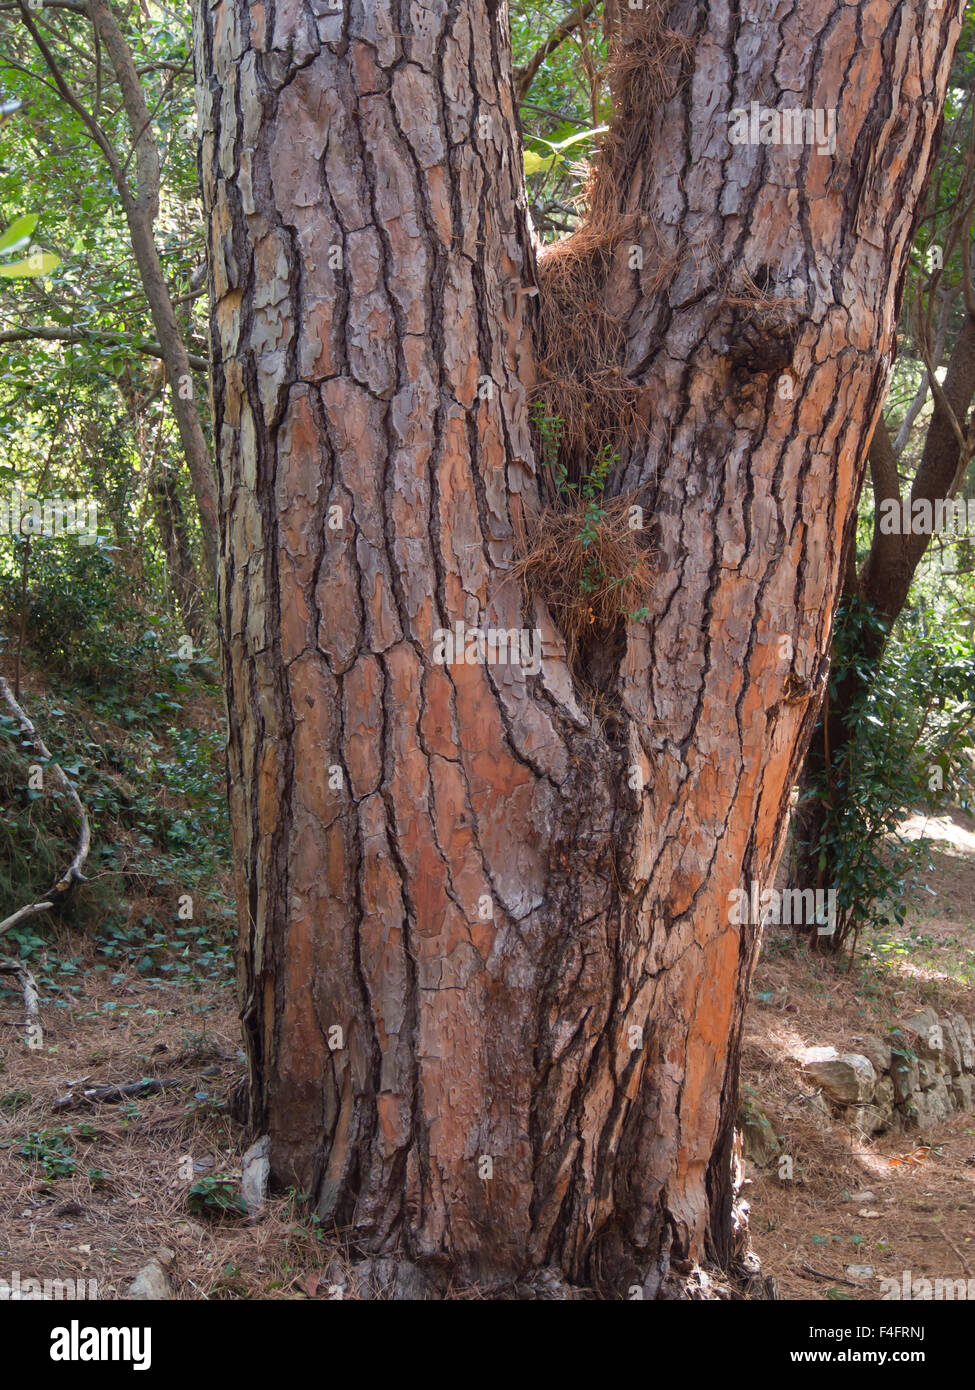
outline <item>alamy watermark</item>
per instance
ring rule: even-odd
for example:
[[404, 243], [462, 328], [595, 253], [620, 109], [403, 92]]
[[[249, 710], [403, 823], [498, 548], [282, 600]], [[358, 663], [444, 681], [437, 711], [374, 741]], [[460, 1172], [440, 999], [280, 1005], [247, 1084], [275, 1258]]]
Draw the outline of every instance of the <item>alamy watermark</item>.
[[75, 536], [83, 546], [93, 544], [97, 540], [98, 502], [94, 499], [69, 499], [56, 496], [37, 498], [24, 494], [18, 489], [12, 489], [8, 497], [0, 496], [0, 534], [51, 537]]
[[831, 935], [836, 931], [837, 891], [833, 889], [762, 889], [760, 884], [753, 880], [749, 888], [740, 888], [729, 891], [729, 921], [732, 925], [765, 924], [816, 927], [818, 935]]
[[911, 1270], [903, 1270], [899, 1281], [896, 1277], [884, 1277], [880, 1279], [881, 1298], [885, 1300], [940, 1301], [975, 1301], [975, 1278], [914, 1278]]
[[819, 153], [835, 154], [836, 145], [836, 108], [799, 108], [779, 110], [762, 106], [758, 101], [752, 101], [748, 107], [734, 108], [728, 115], [729, 127], [728, 138], [732, 145], [797, 145], [814, 146]]
[[93, 1279], [41, 1279], [31, 1276], [23, 1276], [19, 1270], [13, 1270], [8, 1278], [0, 1276], [0, 1301], [30, 1301], [93, 1300], [98, 1298], [97, 1281]]
[[537, 629], [516, 629], [469, 627], [459, 619], [451, 628], [437, 628], [434, 633], [433, 663], [440, 665], [518, 665], [525, 675], [533, 676], [539, 674], [541, 667], [541, 632]]
[[879, 505], [877, 526], [881, 535], [953, 535], [961, 537], [975, 534], [975, 499], [931, 499], [906, 497], [902, 499], [886, 498]]
[[50, 1360], [55, 1361], [84, 1362], [131, 1362], [133, 1371], [148, 1370], [151, 1366], [151, 1328], [126, 1326], [107, 1327], [83, 1326], [75, 1319], [66, 1326], [54, 1327], [51, 1332]]

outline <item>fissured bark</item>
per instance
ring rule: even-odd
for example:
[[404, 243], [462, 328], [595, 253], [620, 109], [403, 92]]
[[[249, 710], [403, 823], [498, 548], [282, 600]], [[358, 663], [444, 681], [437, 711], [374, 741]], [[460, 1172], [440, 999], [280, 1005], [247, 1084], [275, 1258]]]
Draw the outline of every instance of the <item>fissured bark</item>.
[[[961, 7], [804, 0], [789, 8], [674, 5], [667, 20], [688, 53], [670, 97], [613, 146], [626, 157], [616, 240], [600, 297], [625, 328], [627, 377], [638, 390], [647, 428], [610, 477], [609, 492], [633, 492], [658, 542], [660, 574], [648, 622], [630, 622], [600, 666], [601, 697], [587, 698], [545, 608], [530, 611], [508, 573], [522, 519], [540, 504], [527, 412], [533, 389], [536, 269], [527, 225], [505, 8], [472, 0], [411, 5], [202, 4], [197, 31], [204, 192], [210, 228], [215, 416], [220, 492], [220, 610], [230, 715], [231, 798], [242, 936], [241, 983], [254, 1123], [271, 1134], [274, 1176], [299, 1188], [366, 1253], [490, 1283], [548, 1267], [603, 1296], [659, 1295], [698, 1261], [731, 1265], [738, 1245], [732, 1174], [740, 1025], [758, 929], [733, 922], [728, 895], [774, 873], [788, 804], [823, 679], [830, 619], [863, 456], [885, 387], [900, 275], [936, 134]], [[751, 104], [835, 109], [835, 149], [729, 143], [729, 112]], [[466, 627], [541, 630], [543, 659], [537, 676], [514, 664], [437, 664], [437, 630]], [[647, 40], [638, 15], [621, 14], [619, 43]]]

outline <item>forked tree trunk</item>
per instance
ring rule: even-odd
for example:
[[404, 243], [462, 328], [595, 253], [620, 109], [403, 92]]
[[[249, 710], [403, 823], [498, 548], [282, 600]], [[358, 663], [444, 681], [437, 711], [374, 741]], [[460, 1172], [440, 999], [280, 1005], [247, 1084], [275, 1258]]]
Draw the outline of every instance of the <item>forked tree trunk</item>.
[[[527, 412], [534, 390], [536, 272], [526, 219], [505, 7], [460, 0], [418, 7], [221, 2], [201, 6], [197, 31], [204, 195], [209, 218], [222, 561], [219, 600], [230, 714], [231, 802], [243, 942], [241, 980], [255, 1125], [271, 1132], [273, 1174], [303, 1191], [365, 1251], [464, 1279], [508, 1281], [547, 1267], [606, 1296], [659, 1295], [698, 1261], [730, 1266], [737, 1252], [732, 1167], [741, 1020], [758, 930], [732, 922], [732, 890], [773, 878], [792, 787], [821, 690], [830, 620], [863, 454], [886, 384], [899, 278], [936, 135], [961, 6], [803, 0], [790, 11], [675, 4], [668, 23], [689, 41], [681, 81], [673, 44], [662, 52], [656, 106], [641, 97], [663, 15], [624, 10], [615, 93], [620, 124], [607, 145], [596, 307], [623, 324], [626, 383], [647, 427], [625, 446], [608, 490], [635, 493], [656, 531], [660, 572], [648, 623], [629, 621], [586, 658], [601, 691], [588, 700], [546, 610], [530, 611], [506, 571], [539, 493]], [[750, 104], [836, 109], [836, 150], [728, 143], [728, 111]], [[436, 632], [456, 625], [544, 631], [540, 675], [513, 664], [437, 664]]]

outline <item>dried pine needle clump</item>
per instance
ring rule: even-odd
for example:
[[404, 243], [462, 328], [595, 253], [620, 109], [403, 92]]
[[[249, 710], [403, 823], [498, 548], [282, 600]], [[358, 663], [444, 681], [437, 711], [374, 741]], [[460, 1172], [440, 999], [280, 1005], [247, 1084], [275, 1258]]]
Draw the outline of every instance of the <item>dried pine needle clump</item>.
[[547, 605], [565, 640], [570, 665], [575, 662], [583, 645], [617, 631], [622, 622], [644, 620], [653, 588], [653, 547], [642, 523], [642, 510], [630, 496], [604, 499], [602, 490], [612, 459], [605, 453], [578, 486], [567, 481], [563, 470], [558, 476], [558, 499], [526, 523], [525, 554], [515, 563], [512, 573], [522, 584], [529, 599], [538, 598]]
[[603, 306], [603, 290], [613, 254], [622, 240], [627, 224], [621, 218], [611, 227], [600, 230], [588, 224], [571, 237], [545, 250], [539, 258], [541, 333], [542, 352], [537, 365], [539, 395], [548, 412], [564, 421], [566, 444], [575, 449], [606, 447], [608, 441], [637, 435], [643, 423], [641, 390], [625, 376], [625, 335], [622, 323]]
[[538, 393], [548, 413], [563, 420], [563, 458], [567, 460], [634, 439], [648, 427], [648, 404], [640, 387], [627, 376], [625, 329], [606, 303], [606, 284], [617, 258], [640, 255], [640, 266], [629, 266], [640, 278], [641, 294], [646, 298], [671, 279], [680, 264], [680, 253], [660, 242], [654, 233], [651, 204], [634, 203], [632, 181], [640, 151], [651, 138], [653, 116], [678, 87], [692, 42], [665, 24], [671, 0], [640, 0], [640, 4], [620, 10], [611, 24], [608, 75], [614, 114], [581, 199], [586, 209], [584, 220], [575, 233], [541, 250], [539, 260], [541, 353], [538, 365]]
[[653, 589], [654, 549], [634, 497], [605, 498], [604, 492], [617, 457], [613, 450], [625, 449], [650, 428], [648, 399], [642, 386], [627, 374], [626, 331], [606, 291], [612, 272], [622, 264], [637, 276], [644, 299], [668, 282], [679, 267], [682, 251], [656, 232], [653, 189], [634, 185], [634, 171], [653, 136], [655, 116], [682, 82], [694, 43], [666, 23], [673, 0], [632, 0], [608, 19], [609, 56], [608, 77], [614, 114], [584, 191], [585, 218], [574, 234], [544, 249], [539, 256], [540, 349], [532, 427], [550, 504], [526, 524], [522, 556], [513, 569], [529, 597], [544, 600], [564, 635], [571, 664], [613, 634], [618, 636], [625, 621], [644, 619]]

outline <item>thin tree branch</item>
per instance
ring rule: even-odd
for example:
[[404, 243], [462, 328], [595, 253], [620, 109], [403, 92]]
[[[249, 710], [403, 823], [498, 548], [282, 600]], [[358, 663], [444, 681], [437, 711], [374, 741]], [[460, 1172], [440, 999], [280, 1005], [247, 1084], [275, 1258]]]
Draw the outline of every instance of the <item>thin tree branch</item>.
[[85, 10], [108, 55], [118, 83], [136, 155], [136, 191], [129, 187], [123, 162], [102, 127], [64, 79], [57, 60], [31, 16], [26, 0], [17, 0], [21, 16], [67, 104], [76, 112], [108, 163], [126, 215], [134, 254], [169, 377], [171, 402], [195, 491], [209, 573], [215, 581], [217, 521], [216, 486], [209, 450], [195, 401], [182, 393], [181, 383], [190, 373], [190, 363], [160, 261], [153, 226], [159, 205], [160, 160], [144, 93], [136, 72], [132, 53], [107, 0], [90, 0]]
[[524, 109], [553, 118], [559, 121], [577, 125], [582, 128], [589, 128], [589, 121], [566, 112], [528, 102], [519, 103]]
[[[65, 80], [57, 60], [34, 21], [25, 0], [18, 0], [17, 7], [20, 11], [22, 20], [31, 35], [47, 66], [62, 98], [79, 117], [108, 163], [124, 204], [131, 201], [123, 170], [113, 145], [99, 123]], [[87, 14], [87, 7], [80, 11]]]
[[548, 39], [540, 46], [525, 65], [515, 70], [514, 79], [516, 100], [521, 103], [527, 94], [538, 71], [547, 57], [567, 39], [579, 26], [583, 24], [597, 7], [599, 0], [583, 0], [552, 32]]
[[[0, 330], [0, 344], [36, 340], [72, 343], [91, 342], [128, 347], [136, 352], [165, 361], [165, 353], [158, 343], [139, 339], [107, 330], [80, 328], [63, 328], [59, 326], [27, 325], [16, 329]], [[203, 372], [209, 371], [209, 364], [206, 359], [194, 354], [187, 354], [187, 360], [194, 369]]]
[[22, 962], [11, 959], [0, 960], [0, 975], [10, 975], [16, 979], [23, 993], [25, 1016], [25, 1027], [27, 1032], [29, 1045], [37, 1047], [40, 1036], [39, 1013], [39, 993], [36, 982], [31, 972]]
[[[894, 457], [899, 458], [905, 447], [916, 419], [926, 403], [930, 389], [928, 378], [925, 372], [893, 442]], [[960, 284], [943, 294], [932, 357], [935, 366], [940, 365], [944, 352], [951, 309], [961, 290]]]
[[137, 190], [126, 209], [135, 254], [169, 375], [171, 400], [195, 492], [209, 574], [215, 581], [217, 524], [216, 484], [209, 449], [195, 402], [183, 396], [179, 385], [191, 366], [159, 258], [152, 227], [159, 206], [160, 158], [143, 89], [136, 72], [134, 58], [107, 0], [90, 0], [89, 13], [113, 68], [137, 152], [136, 167]]

